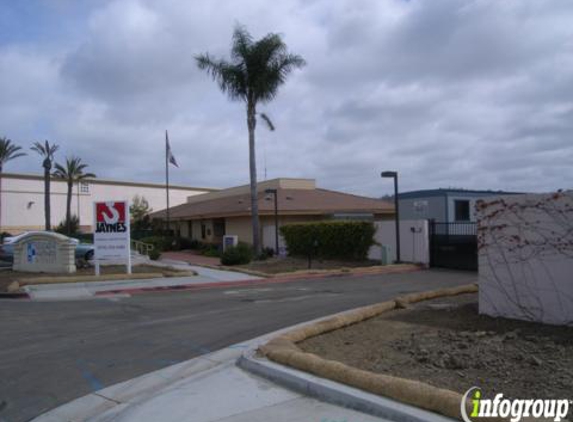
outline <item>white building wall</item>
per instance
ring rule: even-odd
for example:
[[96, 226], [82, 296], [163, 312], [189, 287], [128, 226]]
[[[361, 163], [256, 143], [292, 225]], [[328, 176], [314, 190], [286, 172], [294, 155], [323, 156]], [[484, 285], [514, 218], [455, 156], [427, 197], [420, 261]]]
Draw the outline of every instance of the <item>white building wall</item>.
[[[44, 183], [42, 178], [33, 178], [29, 176], [15, 177], [8, 175], [0, 180], [1, 185], [0, 196], [1, 200], [0, 231], [17, 232], [44, 228]], [[127, 200], [132, 201], [135, 195], [143, 196], [149, 203], [151, 208], [156, 211], [166, 208], [166, 201], [165, 186], [158, 184], [140, 184], [116, 181], [94, 180], [87, 183], [88, 192], [81, 192], [78, 185], [74, 186], [72, 200], [72, 214], [79, 215], [81, 226], [91, 231], [93, 211], [93, 202], [107, 200]], [[67, 187], [65, 181], [51, 180], [51, 226], [56, 226], [65, 218]], [[187, 201], [187, 197], [203, 193], [210, 190], [198, 188], [170, 187], [170, 206], [181, 205]]]
[[[427, 220], [400, 220], [400, 247], [401, 261], [429, 265], [429, 248], [428, 225]], [[380, 244], [389, 247], [388, 260], [390, 264], [396, 260], [396, 252], [395, 221], [393, 220], [375, 222], [376, 229], [375, 240]], [[369, 259], [380, 260], [382, 255], [381, 246], [373, 245], [369, 252]]]
[[487, 315], [562, 325], [573, 325], [573, 191], [548, 194], [532, 194], [490, 198], [478, 206], [479, 296], [479, 312]]

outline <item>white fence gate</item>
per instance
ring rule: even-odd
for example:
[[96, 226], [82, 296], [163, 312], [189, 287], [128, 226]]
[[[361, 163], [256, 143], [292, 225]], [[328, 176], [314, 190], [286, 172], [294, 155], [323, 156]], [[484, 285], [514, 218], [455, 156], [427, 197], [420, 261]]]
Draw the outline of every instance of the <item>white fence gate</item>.
[[[400, 222], [400, 249], [401, 261], [429, 265], [429, 247], [428, 224], [427, 220], [404, 220]], [[395, 221], [391, 220], [387, 221], [375, 222], [376, 229], [375, 240], [380, 244], [389, 248], [388, 261], [390, 264], [396, 260], [396, 254]], [[375, 245], [369, 250], [369, 259], [380, 260], [382, 255], [381, 246]]]

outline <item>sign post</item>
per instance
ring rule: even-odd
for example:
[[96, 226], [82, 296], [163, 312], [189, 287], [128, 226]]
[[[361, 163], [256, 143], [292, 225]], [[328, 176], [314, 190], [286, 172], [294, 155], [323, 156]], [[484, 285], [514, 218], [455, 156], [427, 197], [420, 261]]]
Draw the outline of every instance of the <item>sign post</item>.
[[125, 262], [128, 274], [132, 273], [131, 263], [130, 236], [129, 201], [105, 201], [103, 202], [94, 202], [94, 244], [95, 274], [100, 276], [100, 265], [102, 261]]

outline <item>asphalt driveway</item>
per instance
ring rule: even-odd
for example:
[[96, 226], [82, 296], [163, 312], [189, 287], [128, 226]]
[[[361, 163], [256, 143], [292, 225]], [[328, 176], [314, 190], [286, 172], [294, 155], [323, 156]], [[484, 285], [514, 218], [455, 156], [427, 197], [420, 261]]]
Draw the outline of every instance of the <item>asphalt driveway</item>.
[[478, 281], [475, 273], [444, 271], [422, 271], [414, 273], [334, 278], [265, 285], [197, 291], [141, 294], [133, 297], [60, 302], [0, 301], [0, 327], [2, 334], [0, 353], [0, 421], [16, 422], [28, 420], [54, 407], [96, 390], [172, 364], [186, 360], [294, 324], [348, 309], [385, 300], [403, 293], [460, 285]]

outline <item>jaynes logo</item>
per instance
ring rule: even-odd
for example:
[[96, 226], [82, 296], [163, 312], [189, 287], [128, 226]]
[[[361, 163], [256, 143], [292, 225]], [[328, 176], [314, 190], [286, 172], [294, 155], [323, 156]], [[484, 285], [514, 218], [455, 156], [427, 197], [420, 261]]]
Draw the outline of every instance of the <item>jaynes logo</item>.
[[121, 233], [126, 232], [126, 214], [125, 203], [121, 202], [106, 202], [104, 203], [96, 203], [96, 233]]

